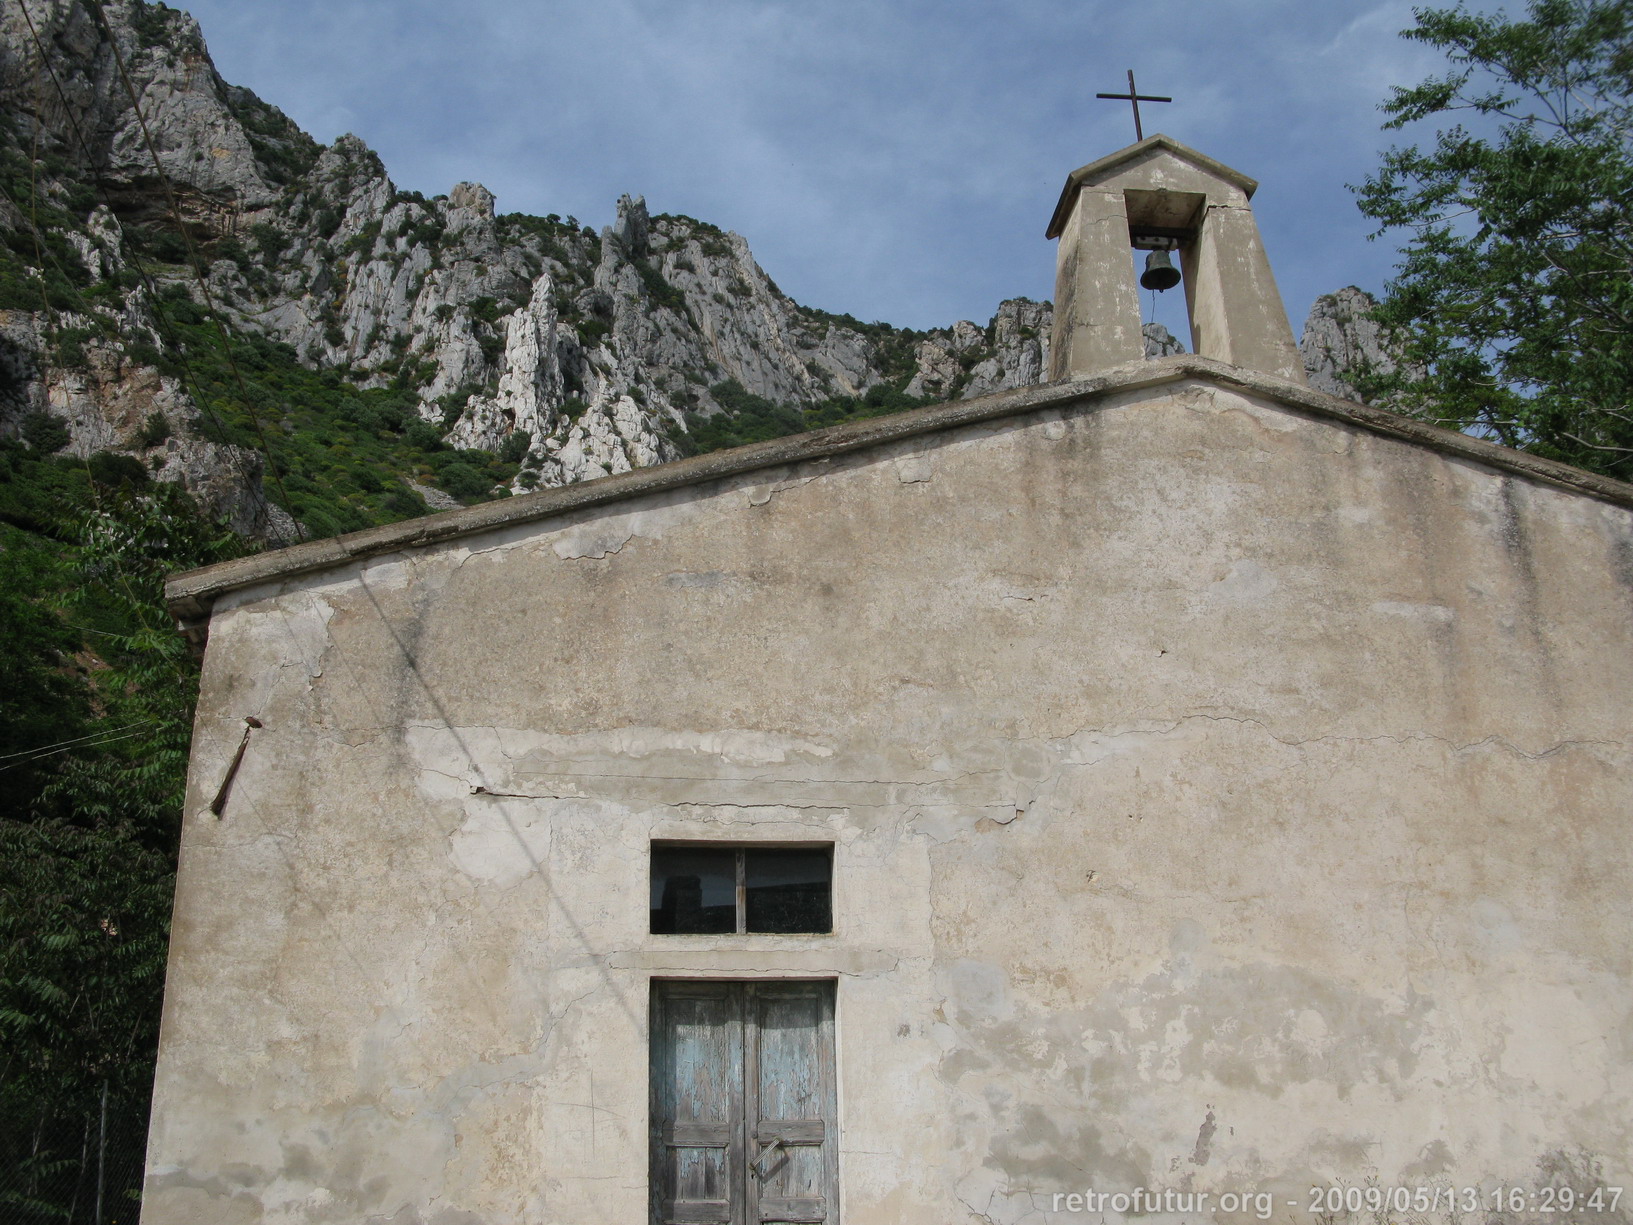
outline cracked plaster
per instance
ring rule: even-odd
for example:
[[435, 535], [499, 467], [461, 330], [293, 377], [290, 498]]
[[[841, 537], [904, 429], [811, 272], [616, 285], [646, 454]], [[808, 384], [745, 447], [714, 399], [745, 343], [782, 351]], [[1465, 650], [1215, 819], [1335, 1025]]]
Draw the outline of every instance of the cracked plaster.
[[[1615, 563], [1633, 539], [1628, 511], [1275, 406], [1250, 394], [1194, 385], [1120, 396], [1095, 412], [1053, 409], [442, 542], [239, 590], [217, 601], [200, 702], [144, 1217], [151, 1224], [640, 1220], [645, 1212], [647, 991], [653, 975], [837, 977], [843, 1221], [1068, 1221], [1053, 1192], [1169, 1185], [1216, 1191], [1423, 1176], [1536, 1183], [1585, 1151], [1570, 1177], [1616, 1181], [1633, 1143], [1633, 994], [1622, 912], [1633, 878], [1626, 831], [1633, 744], [1626, 707], [1633, 589]], [[648, 844], [654, 837], [834, 842], [836, 927], [827, 937], [654, 937], [646, 931]], [[205, 809], [249, 713], [263, 719], [221, 820]]]

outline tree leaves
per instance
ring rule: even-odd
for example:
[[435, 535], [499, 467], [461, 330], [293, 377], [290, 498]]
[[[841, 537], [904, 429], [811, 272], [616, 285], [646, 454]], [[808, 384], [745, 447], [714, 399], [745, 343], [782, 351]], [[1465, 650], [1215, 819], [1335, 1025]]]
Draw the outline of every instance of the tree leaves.
[[[101, 486], [90, 480], [53, 487], [75, 495], [63, 509], [60, 534], [76, 544], [8, 527], [0, 537], [0, 630], [16, 648], [4, 664], [25, 688], [2, 699], [29, 719], [0, 725], [8, 749], [21, 744], [29, 772], [0, 773], [16, 779], [0, 812], [0, 1168], [14, 1173], [0, 1192], [0, 1204], [19, 1221], [59, 1217], [81, 1172], [89, 1119], [100, 1124], [103, 1104], [122, 1143], [141, 1134], [152, 1080], [192, 713], [196, 696], [197, 668], [161, 605], [164, 574], [239, 554], [245, 546], [224, 527], [206, 521], [179, 487], [161, 484]], [[14, 475], [40, 476], [26, 463]]]
[[1431, 148], [1391, 148], [1378, 171], [1357, 190], [1362, 211], [1380, 223], [1378, 234], [1406, 231], [1401, 263], [1377, 314], [1403, 352], [1401, 370], [1373, 380], [1366, 390], [1415, 415], [1622, 478], [1633, 477], [1633, 28], [1633, 0], [1532, 0], [1527, 21], [1455, 10], [1419, 10], [1405, 37], [1440, 48], [1456, 69], [1411, 88], [1397, 88], [1384, 107], [1390, 128], [1456, 115], [1465, 119], [1439, 131]]

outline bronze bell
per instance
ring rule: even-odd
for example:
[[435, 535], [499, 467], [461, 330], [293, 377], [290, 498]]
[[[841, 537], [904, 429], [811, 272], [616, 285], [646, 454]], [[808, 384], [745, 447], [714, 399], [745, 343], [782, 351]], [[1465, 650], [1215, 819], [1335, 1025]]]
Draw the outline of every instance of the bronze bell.
[[1152, 290], [1164, 291], [1179, 284], [1181, 280], [1180, 272], [1174, 267], [1169, 252], [1163, 248], [1148, 252], [1145, 269], [1140, 279], [1141, 287]]

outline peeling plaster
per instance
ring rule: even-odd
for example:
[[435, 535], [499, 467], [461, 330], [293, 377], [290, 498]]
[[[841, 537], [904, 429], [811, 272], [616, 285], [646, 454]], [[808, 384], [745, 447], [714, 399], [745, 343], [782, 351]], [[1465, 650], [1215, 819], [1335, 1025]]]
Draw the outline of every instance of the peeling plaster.
[[933, 474], [933, 464], [929, 455], [921, 453], [901, 456], [894, 461], [895, 470], [899, 481], [903, 484], [910, 484], [930, 481]]
[[[1214, 1191], [1422, 1178], [1529, 1185], [1625, 1180], [1633, 1139], [1633, 975], [1621, 917], [1633, 877], [1628, 841], [1632, 603], [1613, 559], [1633, 555], [1627, 513], [1538, 486], [1503, 499], [1489, 471], [1195, 383], [961, 431], [505, 528], [221, 600], [206, 661], [191, 794], [209, 794], [244, 713], [264, 718], [278, 759], [247, 756], [230, 822], [187, 822], [152, 1141], [149, 1221], [295, 1225], [640, 1220], [646, 1210], [646, 1005], [653, 976], [836, 978], [844, 1219], [852, 1225], [1083, 1221], [1052, 1206], [1054, 1192], [1182, 1185]], [[835, 931], [791, 936], [663, 937], [647, 931], [651, 840], [833, 843]]]
[[473, 880], [508, 888], [523, 878], [531, 867], [549, 857], [550, 827], [546, 814], [509, 805], [496, 804], [467, 813], [466, 820], [450, 838], [449, 856], [458, 869]]

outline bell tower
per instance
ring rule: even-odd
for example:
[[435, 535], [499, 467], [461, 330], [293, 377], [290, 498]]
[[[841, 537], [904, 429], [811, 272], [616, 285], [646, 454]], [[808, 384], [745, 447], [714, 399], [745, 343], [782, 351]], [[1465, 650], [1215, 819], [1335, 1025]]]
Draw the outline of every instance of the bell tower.
[[1179, 252], [1194, 353], [1304, 384], [1307, 378], [1249, 203], [1256, 181], [1159, 133], [1076, 170], [1068, 178], [1045, 237], [1059, 239], [1050, 378], [1056, 381], [1143, 359], [1142, 319], [1129, 248]]

